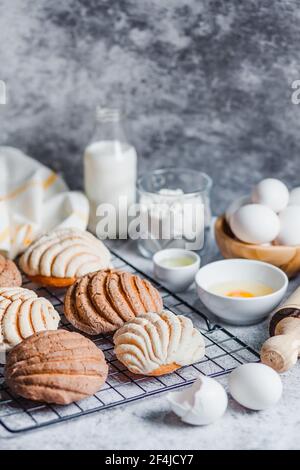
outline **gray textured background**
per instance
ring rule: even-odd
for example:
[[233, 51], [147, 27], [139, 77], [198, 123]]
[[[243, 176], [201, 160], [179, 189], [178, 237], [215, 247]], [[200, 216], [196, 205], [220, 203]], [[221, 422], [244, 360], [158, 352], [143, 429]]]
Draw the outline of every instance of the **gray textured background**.
[[[7, 81], [9, 102], [5, 108], [0, 107], [0, 142], [18, 147], [64, 173], [71, 187], [80, 188], [82, 180], [82, 152], [92, 133], [95, 105], [122, 102], [127, 108], [132, 138], [140, 157], [140, 171], [163, 165], [186, 165], [206, 171], [215, 179], [213, 198], [214, 211], [220, 213], [234, 194], [242, 194], [263, 176], [279, 176], [291, 184], [300, 184], [300, 107], [291, 103], [291, 82], [300, 78], [300, 8], [296, 1], [284, 0], [60, 0], [0, 0], [0, 79]], [[299, 401], [298, 396], [300, 376], [299, 366], [283, 376], [285, 393], [279, 405], [262, 413], [245, 411], [232, 402], [223, 420], [209, 427], [197, 428], [181, 425], [169, 411], [169, 407], [162, 396], [105, 412], [36, 433], [2, 440], [0, 448], [83, 448], [214, 449], [218, 448], [235, 449], [299, 449]], [[257, 348], [266, 337], [267, 331], [266, 322], [256, 327], [238, 329], [239, 336]]]
[[17, 146], [65, 174], [69, 184], [78, 189], [82, 181], [82, 153], [93, 129], [93, 114], [96, 103], [106, 104], [122, 102], [128, 113], [132, 140], [137, 147], [140, 159], [140, 171], [150, 167], [175, 164], [186, 165], [206, 171], [216, 180], [213, 202], [215, 212], [221, 212], [234, 193], [244, 193], [254, 182], [267, 175], [279, 176], [292, 184], [300, 184], [300, 106], [291, 104], [291, 82], [300, 77], [300, 9], [296, 1], [284, 0], [211, 0], [66, 0], [59, 2], [44, 0], [0, 0], [0, 78], [7, 81], [9, 104], [0, 110], [2, 143]]

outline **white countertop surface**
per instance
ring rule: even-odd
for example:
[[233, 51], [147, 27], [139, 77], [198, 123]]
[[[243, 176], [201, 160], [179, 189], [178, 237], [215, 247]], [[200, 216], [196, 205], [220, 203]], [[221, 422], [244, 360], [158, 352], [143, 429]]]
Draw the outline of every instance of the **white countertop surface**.
[[[46, 428], [23, 434], [9, 434], [0, 427], [0, 449], [108, 449], [112, 450], [147, 449], [191, 449], [195, 450], [210, 449], [300, 449], [300, 402], [298, 398], [300, 387], [300, 368], [299, 363], [294, 369], [282, 375], [284, 390], [283, 396], [278, 405], [266, 411], [256, 412], [245, 410], [230, 398], [228, 408], [224, 417], [213, 425], [202, 427], [194, 427], [181, 423], [171, 411], [164, 394], [120, 406]], [[258, 325], [249, 327], [225, 327], [257, 350], [268, 336], [268, 320]], [[131, 241], [122, 246], [122, 254], [135, 263], [140, 269], [151, 272], [151, 263], [138, 256]], [[204, 261], [215, 258], [215, 248], [210, 246], [206, 252]], [[197, 303], [195, 292], [191, 291], [186, 295]], [[217, 379], [226, 387], [228, 378], [226, 376]], [[289, 292], [297, 285], [297, 279], [290, 283]]]

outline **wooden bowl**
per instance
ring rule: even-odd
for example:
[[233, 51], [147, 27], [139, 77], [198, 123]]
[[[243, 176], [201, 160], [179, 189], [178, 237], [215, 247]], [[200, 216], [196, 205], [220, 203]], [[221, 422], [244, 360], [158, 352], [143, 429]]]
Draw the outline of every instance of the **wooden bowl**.
[[287, 246], [274, 246], [276, 245], [267, 246], [247, 244], [236, 239], [228, 225], [224, 216], [222, 216], [217, 219], [215, 226], [215, 235], [218, 246], [224, 258], [243, 258], [263, 261], [281, 268], [289, 277], [293, 277], [300, 272], [300, 246], [293, 247]]

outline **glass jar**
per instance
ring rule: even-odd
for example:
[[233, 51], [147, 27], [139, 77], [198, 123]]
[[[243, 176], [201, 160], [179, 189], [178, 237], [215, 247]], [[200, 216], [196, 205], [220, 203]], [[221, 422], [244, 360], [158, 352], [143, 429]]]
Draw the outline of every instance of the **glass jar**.
[[90, 203], [90, 211], [89, 230], [102, 239], [127, 238], [128, 208], [135, 203], [136, 195], [137, 157], [136, 151], [127, 138], [123, 125], [122, 115], [118, 109], [98, 107], [96, 113], [96, 127], [92, 138], [84, 153], [84, 183], [85, 191]]
[[140, 207], [140, 237], [138, 241], [138, 249], [144, 257], [152, 257], [158, 250], [169, 248], [183, 248], [198, 251], [203, 249], [205, 236], [205, 229], [210, 226], [211, 217], [210, 204], [210, 192], [212, 185], [212, 179], [206, 174], [192, 169], [178, 168], [165, 168], [146, 173], [138, 179], [137, 190]]

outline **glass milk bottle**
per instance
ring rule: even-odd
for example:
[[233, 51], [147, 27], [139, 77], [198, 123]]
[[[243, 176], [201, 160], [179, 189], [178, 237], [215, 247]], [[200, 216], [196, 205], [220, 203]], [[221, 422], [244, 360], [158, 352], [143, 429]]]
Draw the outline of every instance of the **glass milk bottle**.
[[137, 155], [134, 147], [128, 143], [122, 124], [121, 114], [118, 109], [111, 109], [98, 107], [96, 113], [97, 122], [95, 132], [91, 142], [87, 147], [84, 154], [84, 181], [85, 191], [90, 203], [90, 209], [89, 230], [102, 238], [126, 238], [127, 234], [128, 214], [128, 208], [135, 202], [136, 196]]

